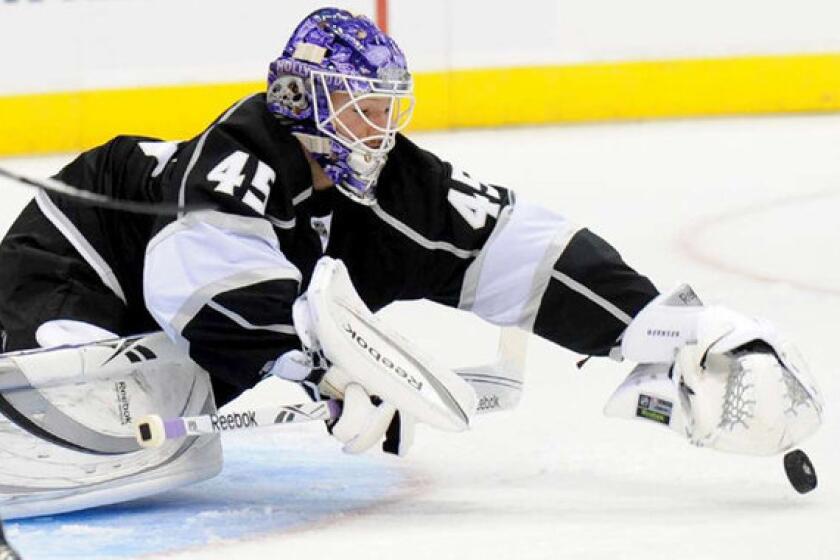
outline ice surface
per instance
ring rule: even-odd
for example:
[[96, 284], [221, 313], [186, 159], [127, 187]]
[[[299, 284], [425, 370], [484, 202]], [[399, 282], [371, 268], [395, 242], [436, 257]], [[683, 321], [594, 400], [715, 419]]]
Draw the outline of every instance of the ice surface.
[[[820, 476], [820, 487], [801, 497], [787, 485], [780, 458], [750, 458], [693, 448], [665, 429], [603, 417], [601, 408], [628, 368], [605, 360], [591, 360], [581, 372], [574, 368], [575, 355], [542, 341], [531, 342], [524, 399], [515, 412], [481, 417], [468, 434], [443, 434], [420, 428], [410, 458], [346, 457], [311, 427], [280, 428], [267, 435], [230, 436], [226, 472], [220, 479], [164, 496], [88, 513], [10, 524], [9, 535], [30, 558], [120, 556], [190, 559], [303, 557], [419, 559], [712, 559], [840, 558], [840, 428], [836, 408], [840, 395], [836, 347], [840, 329], [840, 116], [806, 116], [540, 128], [417, 135], [414, 139], [483, 180], [511, 186], [520, 194], [554, 208], [612, 241], [632, 265], [651, 277], [662, 290], [688, 280], [705, 301], [723, 303], [773, 320], [797, 341], [821, 383], [827, 402], [826, 424], [805, 446]], [[427, 303], [393, 305], [384, 312], [413, 339], [457, 366], [491, 359], [497, 330], [466, 316]], [[6, 227], [30, 193], [0, 180], [5, 202], [0, 227]], [[16, 170], [47, 175], [66, 158], [7, 160], [4, 164]], [[287, 396], [275, 383], [246, 397], [258, 401]], [[43, 543], [57, 537], [64, 552]]]
[[223, 472], [215, 479], [162, 495], [70, 514], [7, 522], [7, 537], [27, 560], [40, 558], [101, 560], [115, 558], [129, 558], [167, 550], [204, 549], [239, 540], [315, 527], [389, 503], [411, 489], [410, 476], [401, 469], [388, 467], [388, 460], [374, 456], [359, 458], [336, 456], [337, 446], [324, 437], [322, 426], [295, 427], [232, 435], [226, 442], [227, 458]]

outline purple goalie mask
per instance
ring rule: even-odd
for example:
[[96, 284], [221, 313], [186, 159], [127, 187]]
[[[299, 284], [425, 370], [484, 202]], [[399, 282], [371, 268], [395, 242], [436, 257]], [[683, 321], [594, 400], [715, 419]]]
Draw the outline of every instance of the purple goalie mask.
[[374, 204], [376, 181], [395, 142], [396, 133], [407, 125], [413, 109], [413, 84], [403, 54], [395, 42], [364, 16], [355, 16], [344, 10], [326, 7], [309, 15], [298, 25], [280, 57], [269, 67], [267, 101], [269, 110], [279, 117], [294, 120], [293, 131], [339, 189], [355, 201], [365, 204]]

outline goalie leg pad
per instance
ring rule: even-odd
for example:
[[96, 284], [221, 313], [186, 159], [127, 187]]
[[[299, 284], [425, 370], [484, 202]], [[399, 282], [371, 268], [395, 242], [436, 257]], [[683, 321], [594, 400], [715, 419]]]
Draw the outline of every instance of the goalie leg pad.
[[33, 350], [0, 356], [0, 516], [13, 517], [53, 514], [132, 499], [157, 493], [214, 476], [222, 467], [222, 454], [218, 435], [168, 442], [157, 449], [140, 449], [134, 440], [132, 419], [154, 412], [169, 416], [181, 414], [194, 415], [216, 411], [208, 374], [191, 362], [162, 332], [152, 335], [73, 347]]

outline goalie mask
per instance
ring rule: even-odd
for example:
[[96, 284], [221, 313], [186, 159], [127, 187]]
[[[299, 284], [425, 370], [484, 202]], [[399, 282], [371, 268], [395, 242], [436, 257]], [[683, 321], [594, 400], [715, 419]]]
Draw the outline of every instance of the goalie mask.
[[278, 117], [294, 121], [293, 131], [341, 192], [360, 203], [372, 205], [375, 201], [374, 189], [379, 175], [395, 142], [396, 133], [407, 125], [413, 108], [413, 84], [403, 54], [395, 42], [364, 16], [355, 16], [344, 10], [325, 8], [312, 13], [299, 24], [285, 48], [281, 57], [271, 63], [269, 70], [267, 100], [269, 110]]

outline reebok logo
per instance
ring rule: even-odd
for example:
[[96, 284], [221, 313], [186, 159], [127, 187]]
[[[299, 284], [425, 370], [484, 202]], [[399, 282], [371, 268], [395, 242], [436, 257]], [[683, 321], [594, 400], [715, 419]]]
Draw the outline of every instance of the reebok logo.
[[134, 363], [146, 360], [151, 360], [156, 358], [156, 355], [149, 349], [139, 344], [137, 344], [125, 353], [130, 362]]
[[496, 409], [500, 407], [499, 397], [496, 395], [486, 395], [480, 398], [477, 408], [477, 411], [483, 411]]
[[115, 391], [119, 416], [121, 425], [126, 425], [132, 423], [132, 418], [130, 412], [130, 404], [127, 392], [127, 386], [125, 381], [119, 381], [115, 383]]
[[384, 355], [377, 349], [371, 345], [363, 338], [359, 335], [349, 323], [345, 323], [343, 327], [345, 332], [349, 334], [351, 339], [363, 350], [364, 350], [378, 363], [387, 369], [393, 371], [396, 375], [405, 379], [408, 384], [419, 391], [423, 389], [423, 382], [406, 372], [405, 369], [395, 364], [393, 360]]
[[255, 411], [249, 411], [242, 413], [235, 413], [222, 415], [210, 414], [212, 428], [215, 432], [228, 431], [244, 428], [255, 427], [259, 425], [255, 417]]

